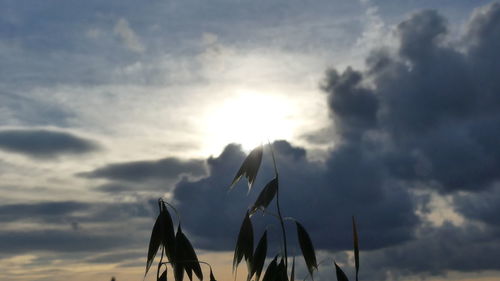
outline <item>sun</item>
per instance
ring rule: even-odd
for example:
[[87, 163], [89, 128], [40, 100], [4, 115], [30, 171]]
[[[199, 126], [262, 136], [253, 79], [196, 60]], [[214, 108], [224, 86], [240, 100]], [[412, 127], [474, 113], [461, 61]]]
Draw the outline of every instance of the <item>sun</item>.
[[247, 91], [241, 91], [239, 93], [217, 103], [210, 109], [205, 120], [206, 133], [208, 137], [206, 141], [207, 149], [211, 151], [218, 151], [226, 145], [230, 143], [237, 143], [242, 145], [243, 149], [248, 151], [257, 146], [278, 139], [289, 139], [292, 137], [293, 125], [291, 118], [293, 111], [293, 106], [286, 98], [275, 95], [258, 93]]

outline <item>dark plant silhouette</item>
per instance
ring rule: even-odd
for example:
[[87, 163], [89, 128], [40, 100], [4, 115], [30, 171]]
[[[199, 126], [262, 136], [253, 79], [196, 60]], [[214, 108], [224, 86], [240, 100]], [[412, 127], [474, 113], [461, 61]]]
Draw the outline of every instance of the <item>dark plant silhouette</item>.
[[[283, 245], [280, 252], [275, 254], [273, 259], [269, 263], [263, 274], [262, 281], [295, 281], [295, 257], [292, 258], [292, 265], [290, 271], [288, 265], [288, 253], [287, 234], [285, 230], [285, 222], [280, 205], [280, 199], [279, 176], [272, 144], [269, 144], [273, 162], [274, 172], [274, 178], [267, 183], [261, 191], [255, 202], [246, 212], [242, 222], [235, 246], [233, 261], [233, 274], [237, 269], [240, 263], [245, 260], [248, 271], [247, 280], [260, 281], [268, 251], [267, 230], [264, 231], [254, 249], [254, 231], [252, 223], [252, 215], [259, 211], [265, 214], [271, 214], [279, 220]], [[173, 270], [174, 281], [182, 281], [185, 273], [191, 281], [194, 275], [201, 281], [203, 277], [202, 264], [210, 268], [209, 281], [216, 281], [210, 263], [198, 260], [195, 250], [187, 237], [182, 231], [180, 219], [175, 208], [164, 200], [159, 198], [159, 214], [153, 227], [148, 251], [145, 276], [149, 270], [157, 253], [161, 249], [160, 261], [157, 266], [157, 281], [167, 280], [167, 272], [169, 268]], [[250, 152], [240, 167], [229, 187], [230, 190], [243, 178], [247, 178], [249, 191], [253, 188], [262, 160], [263, 146], [261, 145]], [[305, 227], [295, 219], [286, 216], [286, 220], [295, 222], [298, 243], [311, 280], [320, 263], [317, 262], [315, 250], [311, 239]], [[356, 274], [354, 280], [358, 281], [359, 263], [359, 254], [358, 235], [354, 216], [352, 221], [354, 248], [354, 255]], [[334, 262], [335, 269], [338, 281], [348, 281], [347, 276], [338, 265]], [[174, 231], [174, 225], [168, 207], [176, 213], [178, 220], [177, 231]], [[277, 214], [273, 214], [266, 209], [274, 199], [276, 203]]]

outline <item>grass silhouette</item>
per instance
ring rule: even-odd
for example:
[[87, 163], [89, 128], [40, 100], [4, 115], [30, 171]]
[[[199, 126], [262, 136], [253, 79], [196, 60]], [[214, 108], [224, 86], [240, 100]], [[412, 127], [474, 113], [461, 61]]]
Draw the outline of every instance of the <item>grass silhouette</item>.
[[[289, 270], [289, 261], [287, 235], [284, 225], [285, 221], [280, 205], [279, 175], [272, 144], [268, 143], [272, 155], [274, 171], [274, 178], [269, 181], [261, 191], [255, 202], [247, 211], [243, 220], [237, 237], [233, 260], [233, 274], [235, 274], [240, 263], [244, 260], [247, 266], [247, 281], [295, 281], [295, 257], [292, 258], [291, 268]], [[161, 252], [156, 272], [156, 281], [166, 281], [169, 269], [173, 270], [174, 281], [183, 281], [186, 275], [192, 281], [194, 276], [201, 281], [204, 277], [201, 266], [209, 267], [209, 281], [216, 281], [214, 273], [210, 264], [204, 261], [199, 260], [195, 251], [190, 241], [182, 230], [179, 216], [175, 207], [160, 198], [158, 201], [159, 213], [152, 230], [148, 251], [144, 278], [150, 269], [157, 253]], [[267, 229], [261, 235], [258, 244], [254, 247], [254, 233], [251, 216], [258, 212], [272, 215], [278, 219], [281, 227], [282, 245], [280, 252], [274, 253], [274, 257], [268, 264], [264, 272], [264, 265], [268, 252]], [[264, 146], [260, 145], [251, 151], [244, 160], [229, 187], [230, 190], [243, 178], [247, 179], [249, 191], [253, 188], [262, 160]], [[298, 243], [311, 280], [314, 280], [314, 272], [318, 270], [318, 265], [315, 250], [309, 234], [302, 224], [293, 218], [285, 217], [295, 223]], [[353, 240], [355, 267], [355, 280], [358, 281], [359, 263], [359, 249], [357, 228], [355, 218], [352, 216]], [[349, 281], [348, 277], [334, 260], [333, 263], [338, 281]], [[266, 209], [275, 198], [277, 214], [269, 213]], [[178, 224], [175, 230], [169, 209], [176, 213]]]

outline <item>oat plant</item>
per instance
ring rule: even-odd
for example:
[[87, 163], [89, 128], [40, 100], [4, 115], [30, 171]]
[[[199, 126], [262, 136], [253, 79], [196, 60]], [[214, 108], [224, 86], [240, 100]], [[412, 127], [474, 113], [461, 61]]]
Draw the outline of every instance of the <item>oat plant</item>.
[[[293, 257], [289, 268], [289, 259], [287, 237], [287, 233], [285, 229], [285, 221], [291, 221], [295, 223], [297, 239], [310, 278], [314, 281], [314, 272], [318, 270], [318, 265], [315, 250], [309, 234], [304, 226], [294, 218], [284, 217], [280, 205], [280, 192], [279, 175], [272, 145], [269, 144], [273, 162], [274, 176], [262, 189], [255, 202], [246, 212], [241, 225], [235, 246], [232, 269], [234, 275], [240, 263], [245, 260], [247, 267], [247, 281], [295, 281], [295, 257]], [[153, 227], [148, 252], [145, 277], [149, 270], [157, 253], [161, 251], [160, 258], [156, 272], [157, 281], [166, 281], [168, 270], [173, 270], [174, 281], [183, 281], [185, 275], [192, 281], [194, 274], [199, 280], [203, 280], [203, 272], [200, 265], [208, 266], [210, 272], [209, 277], [211, 281], [216, 281], [210, 264], [199, 260], [191, 243], [182, 231], [180, 219], [174, 207], [163, 200], [159, 199], [159, 214]], [[269, 255], [274, 257], [267, 265], [264, 272], [264, 266], [268, 252], [267, 229], [262, 233], [256, 246], [254, 248], [254, 232], [252, 222], [253, 215], [258, 212], [272, 215], [278, 219], [280, 225], [282, 246], [280, 252]], [[249, 153], [237, 172], [229, 187], [230, 191], [242, 178], [247, 178], [249, 193], [254, 185], [262, 160], [264, 146], [260, 145]], [[352, 219], [355, 267], [356, 271], [355, 280], [358, 281], [359, 261], [359, 253], [358, 236], [354, 216]], [[338, 281], [348, 281], [347, 276], [335, 261], [334, 264]], [[178, 219], [177, 231], [174, 231], [174, 225], [168, 208], [174, 211]], [[276, 204], [277, 214], [270, 213], [266, 210], [273, 200]]]

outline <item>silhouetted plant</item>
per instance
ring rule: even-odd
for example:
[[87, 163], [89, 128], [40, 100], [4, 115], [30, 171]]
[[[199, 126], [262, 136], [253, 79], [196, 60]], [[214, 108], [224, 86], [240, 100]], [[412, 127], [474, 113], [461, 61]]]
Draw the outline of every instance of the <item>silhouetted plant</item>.
[[191, 281], [194, 273], [199, 280], [203, 280], [203, 273], [201, 269], [201, 264], [207, 265], [210, 269], [210, 281], [215, 281], [211, 266], [208, 263], [198, 260], [196, 253], [191, 243], [182, 230], [180, 219], [178, 219], [177, 231], [175, 233], [173, 222], [167, 206], [173, 209], [177, 215], [177, 212], [174, 207], [161, 199], [158, 202], [160, 212], [154, 224], [150, 240], [147, 258], [146, 268], [144, 277], [146, 276], [150, 268], [159, 249], [161, 250], [160, 260], [157, 267], [157, 281], [167, 280], [167, 274], [169, 266], [173, 271], [174, 277], [176, 281], [182, 281], [185, 273]]
[[[254, 233], [251, 216], [259, 211], [265, 214], [270, 214], [266, 209], [275, 198], [277, 212], [274, 216], [279, 220], [282, 238], [282, 252], [276, 254], [269, 263], [262, 277], [262, 281], [295, 281], [295, 257], [293, 257], [290, 275], [288, 268], [288, 255], [287, 234], [284, 226], [285, 222], [280, 205], [280, 199], [279, 176], [272, 144], [269, 144], [273, 162], [274, 172], [274, 178], [267, 183], [261, 191], [255, 202], [246, 212], [239, 231], [234, 252], [233, 263], [233, 274], [244, 259], [248, 270], [247, 280], [260, 280], [268, 252], [267, 230], [264, 231], [257, 245], [254, 250]], [[173, 222], [167, 207], [169, 207], [177, 213], [174, 207], [161, 199], [159, 199], [159, 214], [153, 227], [148, 251], [145, 277], [149, 270], [159, 249], [161, 249], [160, 260], [157, 267], [157, 281], [167, 280], [167, 269], [172, 268], [175, 281], [182, 281], [185, 273], [191, 281], [194, 273], [199, 280], [203, 280], [203, 274], [200, 264], [207, 265], [210, 270], [210, 281], [216, 281], [210, 264], [198, 259], [194, 249], [189, 240], [182, 231], [180, 219], [178, 219], [177, 231], [175, 233]], [[241, 165], [229, 187], [230, 190], [243, 178], [247, 178], [249, 191], [253, 188], [262, 160], [263, 150], [262, 144], [251, 151]], [[314, 247], [310, 237], [303, 225], [293, 218], [286, 218], [295, 222], [298, 243], [310, 277], [313, 279], [314, 273], [319, 268]], [[353, 216], [352, 221], [354, 248], [354, 255], [356, 274], [354, 278], [358, 281], [359, 263], [359, 246], [355, 219]], [[338, 265], [334, 262], [335, 269], [338, 281], [348, 281], [347, 276]]]

